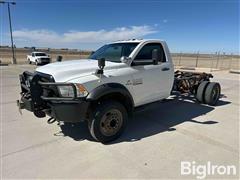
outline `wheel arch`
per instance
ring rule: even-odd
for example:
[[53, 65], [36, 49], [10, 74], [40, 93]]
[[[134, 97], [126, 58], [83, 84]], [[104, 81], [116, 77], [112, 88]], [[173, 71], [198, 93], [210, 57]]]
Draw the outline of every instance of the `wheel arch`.
[[127, 88], [123, 85], [118, 83], [107, 83], [97, 87], [97, 88], [91, 91], [87, 97], [87, 101], [89, 101], [93, 103], [100, 102], [108, 99], [113, 100], [115, 100], [121, 102], [125, 107], [129, 115], [132, 115], [134, 107], [134, 102], [132, 97], [130, 93]]

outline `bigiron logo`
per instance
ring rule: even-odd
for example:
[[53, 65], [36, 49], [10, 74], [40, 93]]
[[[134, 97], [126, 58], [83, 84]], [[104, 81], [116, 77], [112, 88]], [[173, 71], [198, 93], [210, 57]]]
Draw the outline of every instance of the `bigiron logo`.
[[235, 165], [219, 165], [213, 164], [209, 161], [205, 164], [198, 164], [194, 161], [191, 162], [187, 161], [182, 161], [181, 164], [181, 175], [191, 175], [196, 176], [197, 179], [203, 179], [211, 175], [236, 175], [237, 173], [237, 169]]

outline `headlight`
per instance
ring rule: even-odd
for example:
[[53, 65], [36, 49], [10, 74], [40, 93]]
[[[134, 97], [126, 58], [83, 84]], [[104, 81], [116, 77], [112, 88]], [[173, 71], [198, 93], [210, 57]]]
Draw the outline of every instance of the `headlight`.
[[[62, 97], [74, 97], [74, 91], [72, 86], [68, 85], [64, 86], [58, 86], [59, 91]], [[85, 87], [81, 84], [74, 84], [76, 88], [77, 92], [77, 97], [86, 97], [88, 94], [88, 92]]]

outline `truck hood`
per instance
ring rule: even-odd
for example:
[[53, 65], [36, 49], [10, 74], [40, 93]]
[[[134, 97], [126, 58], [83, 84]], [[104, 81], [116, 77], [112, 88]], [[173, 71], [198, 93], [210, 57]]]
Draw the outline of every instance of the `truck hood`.
[[[36, 69], [37, 72], [39, 72], [47, 74], [52, 75], [56, 82], [63, 82], [70, 81], [70, 80], [95, 73], [95, 70], [98, 69], [98, 62], [97, 60], [89, 59], [83, 59], [79, 60], [75, 60], [60, 62], [51, 63], [43, 66]], [[108, 70], [115, 69], [128, 66], [124, 63], [117, 63], [106, 61], [104, 71], [105, 72]]]

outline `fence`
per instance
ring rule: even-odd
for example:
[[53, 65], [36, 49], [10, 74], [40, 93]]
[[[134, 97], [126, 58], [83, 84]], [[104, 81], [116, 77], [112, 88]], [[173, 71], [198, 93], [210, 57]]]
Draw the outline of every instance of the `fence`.
[[[224, 70], [225, 69], [235, 69], [240, 70], [240, 56], [238, 55], [222, 53], [219, 52], [210, 54], [197, 52], [198, 53], [185, 53], [181, 52], [183, 53], [172, 53], [172, 58], [175, 66], [192, 67], [200, 67], [207, 68]], [[54, 62], [55, 58], [59, 55], [63, 56], [63, 60], [79, 59], [86, 58], [87, 58], [90, 53], [90, 51], [82, 51], [66, 50], [62, 50], [54, 49], [48, 52]], [[12, 53], [10, 48], [0, 48], [0, 61], [3, 63], [9, 63], [10, 65], [12, 58]], [[23, 64], [27, 63], [26, 55], [31, 51], [29, 50], [17, 48], [15, 52], [16, 53], [17, 63], [19, 64]]]
[[240, 70], [240, 56], [238, 55], [221, 53], [207, 54], [201, 54], [198, 52], [193, 54], [185, 53], [172, 53], [172, 58], [175, 66], [194, 67], [198, 67], [216, 69], [222, 70], [227, 69], [236, 69]]

